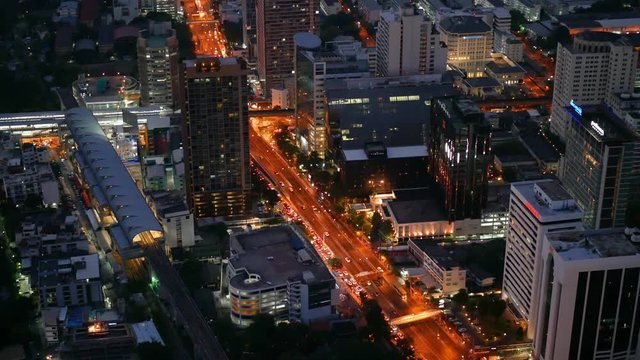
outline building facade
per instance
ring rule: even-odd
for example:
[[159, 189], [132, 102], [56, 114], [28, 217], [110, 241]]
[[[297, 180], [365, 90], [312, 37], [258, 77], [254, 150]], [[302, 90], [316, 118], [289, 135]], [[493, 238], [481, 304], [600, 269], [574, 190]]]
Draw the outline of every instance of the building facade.
[[449, 295], [454, 294], [461, 290], [466, 289], [466, 270], [457, 263], [449, 254], [446, 249], [437, 245], [428, 244], [425, 240], [411, 240], [408, 242], [409, 252], [435, 281], [444, 295]]
[[296, 33], [305, 32], [314, 33], [319, 12], [319, 3], [311, 0], [256, 0], [257, 59], [259, 77], [265, 94], [269, 94], [271, 88], [280, 87], [293, 87], [294, 55], [295, 50], [293, 37]]
[[408, 5], [401, 8], [383, 12], [380, 18], [376, 40], [377, 75], [382, 77], [391, 76], [426, 74], [440, 74], [446, 72], [447, 49], [442, 43], [439, 32], [435, 28], [434, 24], [420, 11]]
[[481, 217], [481, 210], [487, 202], [488, 172], [492, 158], [491, 153], [490, 124], [485, 119], [484, 114], [473, 101], [451, 97], [433, 99], [432, 107], [431, 128], [429, 140], [429, 148], [430, 157], [429, 170], [441, 189], [444, 200], [445, 208], [451, 221], [472, 218], [477, 219]]
[[506, 239], [503, 288], [503, 295], [517, 311], [519, 316], [528, 324], [527, 333], [529, 338], [533, 337], [536, 326], [536, 319], [535, 315], [538, 310], [538, 300], [540, 288], [540, 279], [536, 275], [541, 265], [540, 260], [540, 254], [543, 250], [542, 243], [545, 234], [566, 231], [582, 229], [582, 212], [577, 206], [575, 201], [556, 180], [540, 180], [542, 181], [520, 182], [511, 184], [511, 193], [509, 209], [509, 220]]
[[184, 62], [181, 81], [183, 90], [183, 134], [187, 199], [190, 210], [197, 218], [246, 214], [250, 206], [249, 196], [251, 187], [249, 159], [249, 137], [247, 67], [243, 60], [234, 58], [202, 58], [197, 60]]
[[179, 94], [179, 78], [178, 43], [175, 31], [171, 27], [171, 22], [158, 22], [150, 21], [149, 28], [141, 31], [137, 42], [138, 64], [140, 83], [141, 106], [158, 105], [165, 108], [177, 109]]
[[447, 62], [452, 66], [466, 73], [467, 77], [482, 77], [484, 73], [484, 67], [487, 62], [491, 61], [491, 54], [493, 42], [493, 32], [492, 27], [485, 23], [480, 17], [470, 16], [454, 16], [442, 19], [439, 23], [439, 29], [442, 35], [442, 38], [448, 49], [448, 55]]
[[322, 47], [320, 38], [310, 33], [299, 33], [294, 36], [296, 48], [295, 77], [294, 103], [298, 142], [301, 148], [308, 153], [316, 152], [320, 158], [324, 158], [328, 143], [327, 137], [328, 129], [326, 122], [326, 102], [325, 81], [333, 79], [344, 79], [369, 77], [368, 54], [364, 48], [356, 48], [349, 40], [329, 42]]
[[632, 41], [623, 35], [605, 32], [584, 32], [574, 36], [572, 44], [558, 44], [554, 87], [551, 117], [551, 131], [558, 135], [563, 141], [568, 141], [567, 132], [571, 122], [571, 116], [563, 109], [572, 102], [580, 106], [595, 105], [605, 102], [610, 103], [613, 96], [617, 93], [631, 93], [634, 89], [638, 64], [638, 52]]
[[608, 229], [604, 230], [549, 234], [544, 237], [541, 256], [541, 278], [539, 296], [538, 324], [533, 341], [533, 359], [540, 360], [601, 359], [638, 359], [640, 297], [638, 293], [640, 278], [640, 255], [638, 249], [638, 235], [627, 234], [623, 229]]
[[624, 226], [628, 204], [637, 198], [640, 185], [640, 138], [606, 107], [580, 107], [574, 104], [563, 109], [571, 119], [567, 133], [567, 142], [559, 173], [559, 177], [569, 192], [584, 211], [584, 222], [586, 227], [595, 229]]

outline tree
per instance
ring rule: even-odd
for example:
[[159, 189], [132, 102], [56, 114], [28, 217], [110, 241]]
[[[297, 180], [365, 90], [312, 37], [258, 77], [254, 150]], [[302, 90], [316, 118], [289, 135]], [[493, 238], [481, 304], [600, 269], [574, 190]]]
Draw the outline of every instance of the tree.
[[522, 327], [518, 327], [518, 329], [516, 331], [516, 339], [520, 341], [524, 339], [524, 331]]
[[342, 268], [343, 265], [340, 259], [336, 257], [333, 257], [329, 259], [328, 262], [330, 266], [336, 269]]
[[24, 202], [25, 207], [29, 209], [36, 209], [42, 207], [43, 203], [42, 197], [37, 194], [32, 193], [28, 194]]
[[171, 349], [165, 346], [158, 342], [145, 342], [140, 344], [136, 348], [136, 352], [140, 360], [171, 360], [172, 358]]
[[384, 317], [382, 310], [376, 300], [370, 300], [363, 297], [363, 311], [364, 317], [367, 323], [365, 330], [367, 334], [372, 336], [375, 338], [388, 340], [391, 334], [389, 326]]
[[464, 289], [460, 289], [452, 298], [453, 301], [460, 306], [465, 306], [468, 302], [468, 294], [466, 290]]
[[191, 290], [195, 290], [200, 289], [203, 285], [204, 281], [202, 275], [202, 264], [197, 259], [193, 258], [188, 258], [183, 264], [180, 270], [180, 274], [186, 286]]
[[524, 24], [528, 23], [528, 22], [525, 16], [522, 12], [518, 10], [512, 9], [511, 11], [510, 9], [511, 21], [511, 31], [514, 32], [519, 32], [523, 30]]
[[392, 238], [394, 234], [394, 232], [392, 224], [390, 220], [383, 220], [380, 225], [380, 227], [379, 232], [383, 240], [388, 240]]

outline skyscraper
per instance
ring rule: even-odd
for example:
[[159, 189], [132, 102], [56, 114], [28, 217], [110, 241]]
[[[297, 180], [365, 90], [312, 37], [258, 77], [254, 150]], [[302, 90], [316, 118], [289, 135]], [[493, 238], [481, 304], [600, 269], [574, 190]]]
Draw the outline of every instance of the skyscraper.
[[140, 31], [137, 44], [139, 75], [141, 86], [141, 101], [143, 106], [158, 105], [176, 110], [179, 95], [179, 80], [178, 43], [175, 31], [171, 27], [171, 22], [158, 22], [150, 21], [148, 29]]
[[575, 201], [557, 181], [549, 179], [537, 181], [518, 182], [511, 185], [511, 191], [504, 268], [503, 295], [511, 304], [528, 324], [527, 333], [529, 338], [533, 337], [536, 325], [536, 319], [535, 314], [538, 308], [538, 298], [540, 290], [540, 279], [536, 275], [541, 265], [539, 260], [542, 249], [542, 241], [545, 234], [561, 231], [576, 230], [582, 230], [582, 212], [577, 206]]
[[264, 86], [265, 94], [270, 94], [270, 88], [287, 86], [293, 88], [294, 54], [294, 44], [293, 35], [300, 32], [315, 32], [316, 21], [318, 14], [318, 2], [311, 0], [256, 0], [257, 55], [258, 71], [260, 80]]
[[242, 7], [243, 23], [243, 41], [246, 46], [249, 47], [249, 53], [252, 54], [253, 52], [252, 48], [255, 43], [257, 30], [256, 27], [256, 0], [242, 0], [241, 3]]
[[638, 346], [640, 327], [640, 298], [638, 292], [640, 281], [640, 253], [638, 249], [639, 234], [633, 235], [619, 229], [567, 232], [546, 235], [542, 244], [539, 299], [538, 323], [533, 342], [533, 358], [537, 360], [611, 359], [638, 360]]
[[155, 4], [154, 8], [156, 12], [162, 12], [167, 13], [173, 17], [174, 19], [177, 13], [177, 9], [178, 5], [177, 4], [178, 0], [155, 0]]
[[250, 207], [249, 194], [251, 188], [249, 158], [249, 142], [247, 66], [243, 59], [210, 57], [184, 61], [181, 82], [183, 90], [183, 137], [185, 156], [185, 166], [187, 189], [187, 200], [190, 208], [196, 217], [205, 217], [239, 215], [246, 213]]
[[640, 139], [623, 121], [613, 114], [607, 106], [580, 107], [573, 102], [570, 106], [563, 108], [570, 120], [566, 133], [566, 150], [560, 167], [559, 176], [565, 187], [584, 211], [584, 222], [586, 227], [594, 229], [625, 226], [626, 214], [629, 203], [638, 197], [640, 186]]
[[610, 103], [609, 98], [618, 93], [632, 93], [635, 85], [638, 60], [638, 52], [632, 40], [623, 35], [605, 32], [584, 32], [574, 36], [572, 44], [558, 44], [555, 78], [551, 117], [551, 130], [559, 136], [563, 141], [568, 141], [567, 130], [570, 126], [571, 116], [563, 109], [572, 102], [580, 106], [595, 105], [605, 102]]
[[382, 76], [389, 76], [442, 73], [446, 71], [447, 49], [441, 42], [440, 35], [428, 17], [409, 4], [400, 8], [387, 11], [381, 14], [378, 26], [376, 50], [377, 54], [377, 75]]
[[429, 143], [429, 150], [430, 160], [429, 169], [442, 191], [445, 205], [451, 221], [472, 218], [478, 219], [481, 215], [481, 211], [487, 200], [488, 172], [491, 159], [490, 146], [490, 125], [485, 119], [484, 114], [473, 101], [466, 99], [460, 99], [453, 97], [435, 98], [432, 102], [431, 133]]

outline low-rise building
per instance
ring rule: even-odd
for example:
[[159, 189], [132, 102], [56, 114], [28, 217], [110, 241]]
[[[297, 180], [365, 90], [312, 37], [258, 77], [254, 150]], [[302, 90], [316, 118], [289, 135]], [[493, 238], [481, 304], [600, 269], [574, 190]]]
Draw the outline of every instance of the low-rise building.
[[382, 10], [383, 12], [383, 7], [379, 4], [377, 0], [362, 0], [357, 3], [359, 14], [361, 14], [366, 21], [373, 24], [379, 21]]
[[289, 321], [307, 323], [330, 317], [333, 312], [332, 296], [336, 290], [336, 281], [312, 247], [306, 245], [297, 231], [288, 226], [277, 226], [232, 236], [230, 240], [231, 254], [229, 261], [228, 276], [231, 307], [231, 322], [240, 327], [248, 327], [256, 315], [268, 313], [278, 321]]
[[465, 78], [462, 82], [461, 89], [464, 94], [470, 96], [482, 99], [485, 99], [499, 96], [504, 90], [504, 86], [497, 80], [491, 77], [475, 77], [473, 78]]
[[165, 238], [165, 246], [170, 249], [175, 248], [189, 248], [195, 245], [195, 240], [194, 219], [187, 206], [182, 195], [178, 192], [150, 192], [147, 196], [150, 206], [154, 211], [164, 230]]
[[493, 48], [495, 52], [503, 54], [510, 59], [516, 62], [522, 62], [524, 59], [524, 44], [514, 35], [508, 31], [494, 31], [494, 39]]
[[94, 322], [77, 328], [70, 329], [65, 345], [60, 352], [62, 359], [79, 360], [88, 360], [97, 358], [108, 359], [123, 359], [130, 358], [134, 351], [136, 344], [136, 339], [129, 324], [121, 323]]
[[449, 295], [454, 294], [461, 290], [466, 289], [466, 270], [457, 263], [449, 254], [446, 249], [442, 247], [423, 240], [411, 240], [408, 242], [409, 252], [427, 272], [434, 281], [433, 285], [445, 295]]
[[522, 67], [503, 54], [492, 54], [492, 60], [485, 65], [485, 73], [490, 77], [499, 81], [504, 86], [515, 86], [520, 84], [524, 81], [524, 77], [526, 72]]
[[127, 108], [138, 107], [140, 99], [140, 86], [138, 81], [131, 77], [122, 75], [114, 76], [86, 77], [83, 72], [72, 85], [73, 95], [76, 100], [81, 107], [85, 107], [91, 110], [122, 109]]

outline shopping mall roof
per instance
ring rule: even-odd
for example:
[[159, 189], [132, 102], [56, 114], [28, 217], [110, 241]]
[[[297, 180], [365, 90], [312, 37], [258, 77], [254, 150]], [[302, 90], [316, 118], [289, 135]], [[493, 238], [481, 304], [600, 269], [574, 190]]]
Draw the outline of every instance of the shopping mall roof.
[[76, 155], [84, 165], [82, 170], [86, 180], [91, 185], [92, 193], [98, 202], [102, 205], [108, 205], [115, 216], [127, 239], [131, 243], [138, 241], [137, 236], [146, 231], [154, 231], [161, 232], [162, 228], [147, 204], [144, 198], [94, 116], [87, 108], [75, 108], [66, 112], [66, 123], [78, 147]]

